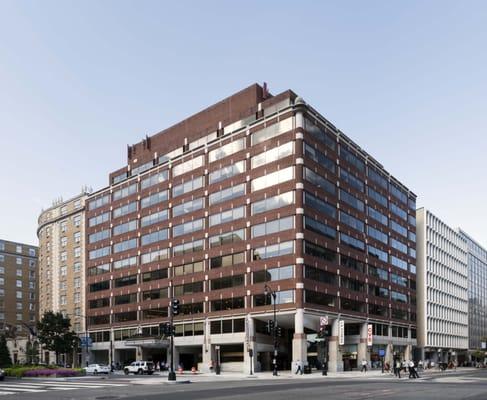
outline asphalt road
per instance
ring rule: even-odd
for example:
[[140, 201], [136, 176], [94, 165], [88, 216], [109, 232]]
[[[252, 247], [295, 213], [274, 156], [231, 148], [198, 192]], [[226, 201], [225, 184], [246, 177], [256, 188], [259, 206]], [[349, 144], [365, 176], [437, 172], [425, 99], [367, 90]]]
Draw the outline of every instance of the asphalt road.
[[[122, 379], [110, 379], [90, 378], [71, 382], [59, 383], [46, 380], [47, 386], [39, 381], [35, 387], [25, 380], [27, 390], [36, 391], [19, 391], [14, 394], [3, 394], [0, 399], [33, 400], [46, 400], [50, 399], [69, 400], [75, 399], [98, 400], [114, 400], [118, 399], [137, 400], [191, 400], [220, 399], [245, 400], [249, 399], [270, 400], [307, 400], [311, 399], [342, 400], [366, 400], [371, 399], [404, 400], [408, 399], [421, 400], [487, 400], [487, 369], [465, 373], [455, 373], [416, 380], [403, 379], [399, 380], [390, 376], [383, 378], [372, 378], [330, 379], [318, 375], [314, 378], [281, 380], [263, 379], [243, 379], [238, 381], [202, 382], [172, 385], [165, 382], [154, 384], [145, 382], [143, 377], [131, 381], [140, 383], [131, 383]], [[8, 385], [14, 386], [14, 381], [8, 380], [0, 383], [0, 392], [8, 392]]]

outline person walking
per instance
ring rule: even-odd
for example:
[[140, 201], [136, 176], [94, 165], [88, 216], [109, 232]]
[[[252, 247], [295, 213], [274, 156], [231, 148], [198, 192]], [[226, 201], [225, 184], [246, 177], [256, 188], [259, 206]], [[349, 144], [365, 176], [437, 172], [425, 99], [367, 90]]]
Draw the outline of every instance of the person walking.
[[402, 365], [399, 359], [396, 362], [396, 366], [397, 376], [400, 380], [401, 377], [401, 371]]
[[303, 375], [303, 369], [301, 363], [302, 362], [298, 360], [297, 363], [297, 368], [295, 374], [298, 374]]
[[367, 370], [367, 362], [364, 358], [361, 363], [362, 369], [361, 367], [361, 372], [365, 372], [366, 374]]
[[413, 378], [413, 379], [415, 378], [414, 369], [414, 362], [411, 360], [407, 361], [407, 362], [409, 374], [409, 379]]

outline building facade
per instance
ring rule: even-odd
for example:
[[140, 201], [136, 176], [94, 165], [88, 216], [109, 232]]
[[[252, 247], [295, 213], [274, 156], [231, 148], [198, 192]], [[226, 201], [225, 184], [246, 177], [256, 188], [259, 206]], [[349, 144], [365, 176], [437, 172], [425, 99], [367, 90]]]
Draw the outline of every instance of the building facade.
[[[170, 298], [180, 299], [182, 312], [176, 317], [175, 362], [185, 368], [195, 367], [206, 371], [218, 358], [225, 370], [248, 371], [251, 362], [256, 370], [272, 370], [273, 341], [265, 326], [273, 316], [273, 291], [280, 331], [278, 369], [290, 369], [299, 364], [316, 364], [326, 359], [331, 371], [355, 367], [358, 360], [370, 359], [375, 367], [383, 356], [390, 363], [394, 357], [409, 358], [416, 341], [416, 233], [415, 194], [389, 174], [381, 165], [290, 90], [274, 96], [256, 84], [165, 130], [128, 148], [127, 165], [109, 175], [109, 186], [89, 195], [86, 214], [87, 312], [92, 345], [91, 360], [125, 363], [135, 359], [167, 361], [166, 341], [161, 339], [158, 324], [166, 320]], [[317, 332], [326, 321], [326, 340], [317, 339]]]
[[[38, 219], [38, 228], [37, 233], [39, 240], [39, 285], [40, 289], [39, 306], [39, 319], [46, 311], [60, 312], [69, 317], [74, 331], [82, 335], [85, 330], [85, 202], [87, 195], [87, 190], [83, 190], [80, 194], [66, 201], [60, 200], [54, 203], [52, 207], [42, 211]], [[53, 361], [52, 354], [46, 351], [41, 359], [45, 362]]]
[[469, 288], [468, 292], [469, 308], [469, 350], [478, 350], [482, 348], [482, 342], [487, 342], [487, 250], [462, 230], [458, 232], [464, 237], [467, 242], [468, 248], [468, 272]]
[[21, 337], [28, 337], [30, 332], [29, 327], [34, 328], [37, 321], [38, 299], [38, 248], [34, 246], [0, 239], [0, 331], [13, 339]]
[[468, 345], [468, 285], [467, 242], [465, 238], [433, 214], [427, 209], [421, 208], [416, 211], [417, 235], [417, 287], [418, 309], [418, 346], [421, 351], [421, 359], [436, 362], [446, 362], [453, 361], [460, 363], [466, 360]]

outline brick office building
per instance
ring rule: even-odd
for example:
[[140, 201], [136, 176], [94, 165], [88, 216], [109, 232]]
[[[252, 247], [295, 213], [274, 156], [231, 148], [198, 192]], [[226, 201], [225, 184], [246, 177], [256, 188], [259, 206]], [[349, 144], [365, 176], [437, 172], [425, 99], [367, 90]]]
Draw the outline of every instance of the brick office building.
[[[272, 296], [263, 292], [266, 284], [277, 294], [277, 322], [283, 329], [279, 342], [279, 368], [288, 369], [300, 362], [311, 363], [327, 354], [331, 371], [351, 367], [364, 357], [376, 361], [383, 351], [389, 363], [394, 354], [409, 359], [415, 340], [415, 195], [384, 170], [382, 166], [290, 90], [272, 97], [263, 87], [253, 85], [168, 129], [129, 147], [127, 166], [110, 174], [108, 187], [91, 194], [87, 202], [87, 310], [89, 329], [93, 339], [92, 360], [124, 363], [134, 359], [166, 360], [166, 342], [159, 339], [158, 323], [165, 320], [171, 291], [182, 303], [182, 313], [176, 319], [175, 362], [187, 368], [195, 365], [204, 370], [219, 356], [224, 370], [248, 370], [251, 360], [258, 371], [272, 369], [273, 340], [266, 332], [266, 323], [273, 315]], [[316, 338], [321, 316], [329, 316], [327, 348]], [[368, 324], [373, 328], [373, 343], [367, 343]], [[248, 351], [251, 347], [255, 356], [250, 359]]]

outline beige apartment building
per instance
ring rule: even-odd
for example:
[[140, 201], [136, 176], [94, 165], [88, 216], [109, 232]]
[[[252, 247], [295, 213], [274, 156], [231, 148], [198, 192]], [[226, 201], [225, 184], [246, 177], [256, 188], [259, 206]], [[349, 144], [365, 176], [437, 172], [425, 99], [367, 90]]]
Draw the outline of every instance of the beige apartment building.
[[[88, 191], [84, 188], [80, 194], [66, 201], [58, 200], [49, 208], [42, 211], [39, 217], [37, 234], [39, 239], [39, 319], [47, 311], [61, 312], [71, 319], [72, 329], [79, 334], [85, 331], [85, 256], [84, 252], [85, 230], [85, 201]], [[48, 362], [48, 358], [52, 356], [47, 352], [42, 355], [42, 360]]]

